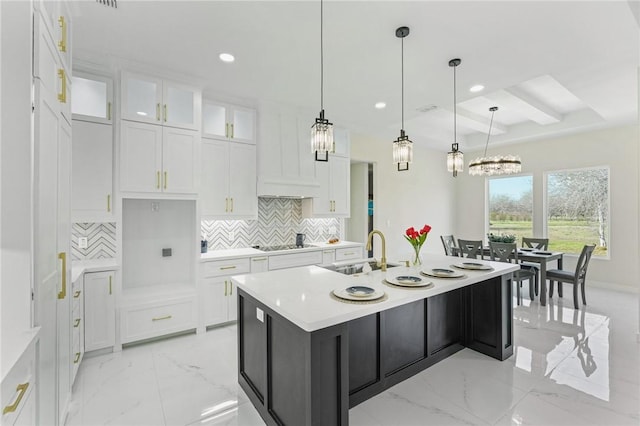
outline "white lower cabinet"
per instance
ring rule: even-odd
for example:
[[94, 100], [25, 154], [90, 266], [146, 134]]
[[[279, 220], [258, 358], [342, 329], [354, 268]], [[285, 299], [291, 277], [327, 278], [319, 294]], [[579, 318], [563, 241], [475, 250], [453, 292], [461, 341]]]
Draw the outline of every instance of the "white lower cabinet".
[[273, 270], [290, 268], [302, 266], [315, 265], [323, 264], [323, 253], [319, 250], [315, 250], [313, 251], [298, 252], [291, 254], [282, 254], [269, 256], [269, 271]]
[[114, 279], [115, 275], [114, 271], [107, 271], [103, 272], [84, 273], [84, 347], [85, 351], [90, 351], [113, 347], [115, 343], [115, 306], [114, 297], [115, 284]]
[[137, 305], [125, 306], [121, 308], [122, 333], [122, 344], [184, 331], [196, 328], [197, 322], [196, 314], [197, 310], [195, 296], [184, 296], [157, 302], [152, 302], [146, 305]]
[[252, 257], [251, 259], [251, 263], [250, 272], [253, 273], [262, 272], [266, 272], [269, 270], [268, 267], [269, 266], [268, 261], [268, 257], [266, 256], [261, 256], [257, 257]]
[[209, 326], [237, 320], [237, 290], [231, 279], [231, 275], [245, 274], [251, 272], [252, 263], [249, 258], [231, 258], [233, 259], [210, 261], [201, 264], [201, 277], [204, 297], [202, 305], [204, 325]]
[[2, 381], [0, 392], [2, 411], [0, 422], [1, 426], [31, 426], [36, 424], [36, 389], [37, 385], [36, 352], [36, 338], [28, 346]]
[[84, 314], [84, 278], [81, 276], [72, 283], [72, 299], [71, 334], [72, 348], [71, 355], [72, 359], [71, 378], [71, 385], [73, 385], [76, 376], [85, 351]]
[[335, 249], [335, 262], [350, 260], [357, 260], [363, 258], [363, 250], [362, 246], [354, 246], [356, 247], [341, 248]]

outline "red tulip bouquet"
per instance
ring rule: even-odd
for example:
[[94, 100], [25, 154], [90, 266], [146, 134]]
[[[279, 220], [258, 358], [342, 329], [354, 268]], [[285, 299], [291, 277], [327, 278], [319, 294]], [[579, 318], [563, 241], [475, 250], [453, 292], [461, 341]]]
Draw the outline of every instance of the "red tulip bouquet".
[[421, 230], [417, 231], [412, 227], [408, 228], [405, 232], [406, 235], [404, 235], [405, 239], [414, 247], [415, 257], [413, 261], [413, 265], [417, 266], [422, 264], [419, 254], [422, 246], [426, 240], [428, 234], [432, 228], [429, 225], [425, 224]]

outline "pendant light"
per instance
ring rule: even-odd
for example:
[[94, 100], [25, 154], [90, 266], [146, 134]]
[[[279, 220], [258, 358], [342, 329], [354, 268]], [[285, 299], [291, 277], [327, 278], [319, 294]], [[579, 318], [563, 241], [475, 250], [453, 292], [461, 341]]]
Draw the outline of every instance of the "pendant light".
[[491, 132], [494, 115], [498, 109], [497, 105], [488, 109], [492, 112], [490, 122], [489, 131], [487, 136], [487, 140], [483, 157], [474, 159], [469, 165], [469, 171], [470, 175], [479, 176], [487, 176], [518, 173], [521, 171], [521, 161], [520, 157], [511, 155], [501, 156], [486, 157], [487, 150]]
[[333, 124], [329, 120], [324, 118], [323, 97], [323, 1], [321, 0], [320, 9], [320, 51], [321, 73], [321, 109], [319, 117], [315, 121], [311, 128], [311, 152], [315, 154], [315, 161], [328, 161], [328, 154], [335, 152], [333, 132]]
[[404, 128], [404, 78], [403, 41], [406, 36], [408, 36], [410, 31], [408, 27], [405, 26], [397, 28], [395, 33], [398, 38], [401, 38], [401, 89], [402, 118], [400, 135], [393, 143], [393, 160], [397, 167], [397, 171], [405, 171], [409, 170], [409, 165], [412, 161], [412, 156], [413, 152], [412, 142], [405, 133]]
[[453, 174], [453, 177], [457, 177], [458, 172], [463, 171], [464, 165], [464, 159], [463, 152], [458, 150], [457, 135], [457, 113], [456, 90], [456, 67], [461, 64], [461, 59], [457, 58], [449, 60], [449, 66], [453, 68], [453, 107], [454, 141], [452, 144], [452, 150], [447, 155], [447, 170]]

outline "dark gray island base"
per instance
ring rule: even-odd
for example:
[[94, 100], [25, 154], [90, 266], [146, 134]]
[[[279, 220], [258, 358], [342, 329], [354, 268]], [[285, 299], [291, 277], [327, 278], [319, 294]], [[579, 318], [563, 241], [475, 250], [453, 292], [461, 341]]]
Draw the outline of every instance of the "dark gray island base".
[[[311, 332], [302, 329], [241, 289], [238, 294], [238, 381], [267, 425], [349, 425], [348, 409], [410, 377], [466, 347], [500, 360], [510, 357], [513, 351], [511, 272], [456, 289]], [[262, 322], [258, 317], [257, 308], [265, 313]]]

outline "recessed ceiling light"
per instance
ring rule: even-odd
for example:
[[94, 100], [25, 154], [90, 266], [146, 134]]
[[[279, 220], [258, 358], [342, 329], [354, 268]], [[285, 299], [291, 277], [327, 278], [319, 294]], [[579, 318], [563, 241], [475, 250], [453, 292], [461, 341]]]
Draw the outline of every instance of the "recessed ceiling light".
[[149, 115], [145, 112], [139, 111], [135, 113], [138, 115], [142, 116], [146, 116]]
[[386, 107], [386, 103], [384, 102], [378, 102], [375, 104], [375, 108], [378, 109], [382, 109]]
[[474, 93], [482, 91], [484, 88], [484, 86], [479, 84], [472, 86], [469, 90]]
[[228, 53], [221, 53], [218, 58], [224, 62], [231, 63], [229, 62], [234, 62], [235, 59], [234, 56]]

